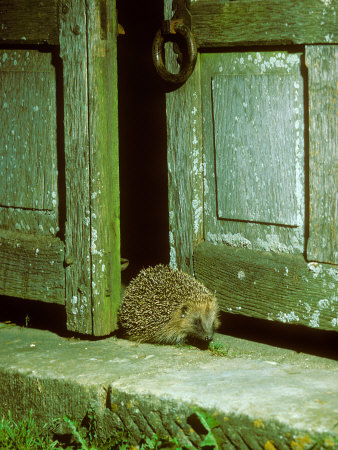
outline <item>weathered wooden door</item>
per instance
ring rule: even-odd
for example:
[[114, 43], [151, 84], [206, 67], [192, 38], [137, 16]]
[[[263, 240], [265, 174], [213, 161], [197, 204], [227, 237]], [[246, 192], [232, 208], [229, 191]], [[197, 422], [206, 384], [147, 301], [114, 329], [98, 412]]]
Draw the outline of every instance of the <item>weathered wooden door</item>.
[[117, 118], [116, 15], [114, 0], [72, 0], [43, 2], [32, 0], [0, 0], [0, 172], [0, 294], [62, 304], [67, 308], [67, 328], [80, 333], [99, 335], [108, 334], [116, 328], [116, 315], [120, 294], [120, 260]]
[[[194, 74], [181, 88], [167, 94], [168, 152], [171, 264], [194, 274], [217, 294], [222, 311], [325, 329], [338, 329], [337, 278], [337, 97], [337, 3], [333, 1], [250, 0], [210, 1], [194, 0], [190, 5], [193, 33], [199, 47], [199, 54]], [[171, 0], [166, 0], [166, 19], [172, 18]]]

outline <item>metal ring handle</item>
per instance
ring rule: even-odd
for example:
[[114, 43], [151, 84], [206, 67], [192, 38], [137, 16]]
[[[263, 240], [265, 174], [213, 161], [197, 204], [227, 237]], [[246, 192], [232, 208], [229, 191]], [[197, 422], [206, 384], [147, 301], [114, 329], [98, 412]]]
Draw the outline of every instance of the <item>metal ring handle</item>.
[[164, 43], [169, 40], [170, 33], [164, 35], [162, 29], [158, 30], [154, 38], [152, 51], [153, 61], [157, 72], [161, 78], [169, 84], [178, 86], [186, 82], [192, 73], [195, 67], [197, 56], [197, 47], [196, 42], [192, 33], [188, 27], [182, 23], [176, 21], [173, 25], [174, 33], [170, 34], [177, 34], [183, 37], [186, 45], [187, 53], [183, 55], [183, 62], [179, 73], [175, 74], [168, 71], [163, 60], [164, 47]]

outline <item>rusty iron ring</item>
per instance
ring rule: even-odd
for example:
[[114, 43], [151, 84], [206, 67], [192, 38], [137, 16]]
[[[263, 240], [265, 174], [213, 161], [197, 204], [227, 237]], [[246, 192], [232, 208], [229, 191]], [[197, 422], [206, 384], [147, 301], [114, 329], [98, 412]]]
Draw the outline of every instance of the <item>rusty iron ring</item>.
[[[197, 56], [197, 47], [196, 42], [192, 33], [188, 27], [178, 20], [179, 21], [169, 21], [171, 22], [169, 27], [167, 27], [168, 31], [166, 32], [165, 27], [157, 31], [153, 43], [152, 51], [153, 61], [157, 72], [162, 79], [171, 85], [179, 86], [186, 82], [192, 73], [195, 67]], [[176, 74], [169, 72], [165, 66], [163, 55], [164, 53], [164, 43], [173, 40], [171, 36], [176, 34], [183, 38], [186, 45], [187, 53], [183, 55], [183, 61], [179, 72]]]

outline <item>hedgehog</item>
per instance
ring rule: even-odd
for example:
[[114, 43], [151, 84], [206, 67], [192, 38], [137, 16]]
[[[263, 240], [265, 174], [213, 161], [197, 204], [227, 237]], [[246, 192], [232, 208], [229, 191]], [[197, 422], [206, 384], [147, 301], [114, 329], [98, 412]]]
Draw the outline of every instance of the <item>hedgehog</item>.
[[189, 341], [198, 341], [208, 343], [213, 339], [214, 330], [219, 326], [219, 311], [217, 301], [207, 288], [191, 276], [181, 271], [160, 264], [156, 266], [143, 269], [130, 283], [126, 289], [119, 311], [119, 322], [125, 337], [138, 342], [149, 342], [163, 344], [177, 344]]

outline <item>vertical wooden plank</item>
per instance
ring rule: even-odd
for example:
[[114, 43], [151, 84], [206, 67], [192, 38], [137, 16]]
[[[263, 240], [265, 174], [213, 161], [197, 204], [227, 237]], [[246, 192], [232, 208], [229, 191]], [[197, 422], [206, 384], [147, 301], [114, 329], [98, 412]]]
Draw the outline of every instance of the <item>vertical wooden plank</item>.
[[90, 146], [90, 216], [91, 238], [92, 286], [93, 335], [106, 335], [117, 328], [117, 312], [120, 296], [120, 242], [118, 153], [117, 100], [117, 49], [116, 45], [117, 27], [115, 0], [89, 0], [87, 12], [89, 108]]
[[338, 46], [306, 46], [306, 64], [308, 68], [309, 86], [309, 181], [310, 198], [309, 219], [309, 236], [307, 248], [307, 256], [308, 260], [331, 263], [338, 263], [338, 254], [337, 229], [338, 219], [337, 196], [337, 182], [338, 178], [337, 161], [338, 137], [337, 128], [337, 64]]
[[[194, 72], [187, 82], [177, 90], [166, 94], [167, 130], [167, 143], [169, 212], [170, 266], [178, 268], [188, 273], [193, 273], [193, 265], [192, 258], [194, 245], [203, 239], [203, 171], [202, 148], [202, 122], [200, 84], [200, 65], [198, 59]], [[172, 17], [171, 0], [166, 0], [165, 5], [165, 14], [168, 19]], [[178, 55], [173, 54], [167, 59], [168, 67], [174, 67]]]
[[66, 254], [65, 258], [66, 266], [66, 297], [67, 325], [68, 329], [78, 332], [88, 334], [92, 334], [91, 285], [90, 236], [90, 223], [89, 166], [88, 121], [87, 57], [86, 18], [85, 3], [81, 0], [68, 1], [69, 9], [64, 9], [60, 22], [60, 54], [63, 64], [64, 120], [65, 169], [66, 185], [66, 228], [65, 232]]

